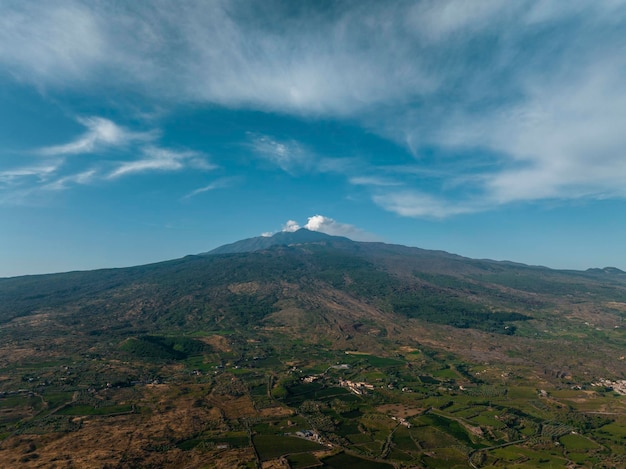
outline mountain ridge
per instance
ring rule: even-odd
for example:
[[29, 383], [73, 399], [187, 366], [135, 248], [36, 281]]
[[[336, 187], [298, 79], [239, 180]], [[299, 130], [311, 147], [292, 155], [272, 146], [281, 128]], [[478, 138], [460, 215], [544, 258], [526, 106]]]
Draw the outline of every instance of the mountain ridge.
[[[0, 319], [27, 315], [44, 307], [69, 305], [87, 299], [104, 298], [113, 293], [133, 304], [132, 289], [148, 290], [156, 288], [155, 295], [165, 295], [161, 301], [168, 303], [178, 295], [185, 297], [210, 294], [208, 288], [222, 296], [230, 294], [224, 288], [246, 282], [273, 285], [269, 290], [276, 291], [278, 284], [287, 282], [308, 289], [308, 282], [318, 283], [321, 287], [344, 291], [365, 301], [379, 303], [383, 309], [409, 311], [427, 304], [436, 309], [449, 302], [445, 297], [458, 299], [455, 304], [462, 309], [488, 311], [498, 308], [513, 311], [513, 304], [529, 302], [529, 294], [554, 297], [561, 292], [576, 297], [592, 294], [605, 296], [615, 289], [626, 302], [626, 294], [619, 293], [626, 286], [624, 275], [603, 269], [592, 269], [585, 271], [566, 271], [501, 261], [471, 259], [450, 253], [376, 242], [360, 242], [307, 230], [278, 233], [272, 237], [251, 238], [217, 248], [206, 253], [141, 266], [18, 277], [0, 279]], [[282, 293], [273, 301], [280, 303]], [[472, 304], [483, 305], [477, 310]], [[402, 306], [397, 298], [404, 298]]]
[[207, 252], [205, 255], [226, 254], [249, 252], [270, 248], [274, 246], [313, 243], [320, 242], [345, 242], [354, 243], [349, 238], [330, 235], [317, 231], [309, 230], [305, 228], [301, 228], [295, 231], [284, 231], [276, 233], [271, 236], [263, 236], [248, 238], [224, 245]]
[[302, 228], [293, 232], [279, 232], [269, 236], [262, 236], [247, 238], [220, 246], [205, 252], [194, 254], [188, 254], [182, 257], [123, 267], [105, 267], [92, 269], [24, 275], [5, 277], [0, 277], [0, 283], [14, 279], [34, 279], [59, 275], [77, 275], [93, 272], [110, 272], [137, 269], [185, 260], [190, 258], [229, 254], [239, 254], [255, 252], [282, 246], [290, 246], [312, 244], [324, 244], [329, 246], [357, 251], [384, 251], [398, 255], [420, 253], [425, 256], [452, 259], [463, 262], [484, 263], [495, 265], [515, 267], [604, 277], [604, 278], [626, 276], [626, 272], [616, 267], [590, 268], [583, 270], [554, 268], [541, 265], [534, 265], [508, 260], [496, 260], [488, 258], [471, 258], [439, 249], [426, 249], [412, 246], [374, 241], [354, 241], [347, 237], [331, 235], [317, 231]]

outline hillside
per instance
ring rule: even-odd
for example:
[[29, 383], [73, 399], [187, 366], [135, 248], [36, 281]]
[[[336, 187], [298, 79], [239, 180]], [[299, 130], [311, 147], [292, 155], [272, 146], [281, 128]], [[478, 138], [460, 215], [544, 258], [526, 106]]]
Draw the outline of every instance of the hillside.
[[[0, 320], [6, 324], [17, 317], [54, 312], [57, 317], [77, 317], [82, 327], [89, 330], [111, 327], [118, 329], [177, 327], [184, 331], [222, 324], [232, 328], [259, 325], [280, 315], [286, 301], [308, 319], [307, 325], [319, 326], [321, 316], [337, 314], [342, 305], [323, 307], [310, 305], [325, 303], [332, 297], [340, 297], [344, 303], [358, 304], [372, 316], [370, 320], [417, 320], [512, 335], [521, 320], [526, 329], [560, 305], [567, 305], [576, 310], [592, 305], [595, 312], [621, 319], [609, 305], [626, 301], [626, 274], [606, 269], [591, 269], [587, 271], [561, 271], [512, 263], [469, 259], [443, 252], [379, 243], [361, 243], [302, 229], [297, 232], [250, 239], [227, 245], [205, 254], [139, 267], [0, 279]], [[128, 310], [141, 312], [128, 318]]]
[[[470, 259], [448, 253], [379, 243], [364, 243], [304, 230], [236, 242], [207, 253], [160, 263], [129, 268], [0, 279], [0, 408], [4, 413], [0, 415], [0, 460], [34, 467], [68, 452], [79, 452], [69, 459], [84, 467], [144, 467], [185, 464], [192, 468], [226, 440], [228, 461], [273, 460], [258, 442], [272, 433], [250, 423], [278, 425], [286, 415], [356, 457], [370, 457], [382, 464], [419, 464], [427, 468], [433, 453], [427, 434], [406, 434], [420, 443], [403, 451], [399, 442], [374, 450], [379, 438], [362, 431], [381, 410], [372, 403], [421, 407], [456, 406], [459, 387], [492, 390], [495, 400], [522, 393], [507, 409], [528, 415], [507, 426], [492, 420], [489, 425], [477, 400], [479, 420], [463, 416], [462, 425], [481, 429], [482, 437], [448, 432], [445, 449], [463, 445], [476, 449], [525, 438], [522, 423], [530, 438], [547, 425], [565, 425], [559, 409], [568, 408], [569, 429], [575, 416], [590, 424], [589, 431], [608, 425], [622, 425], [622, 400], [609, 394], [597, 394], [592, 385], [604, 378], [608, 384], [626, 378], [624, 319], [626, 312], [626, 274], [615, 268], [563, 271], [512, 263]], [[77, 438], [99, 431], [118, 418], [101, 459], [76, 449]], [[347, 399], [339, 390], [333, 400], [322, 398], [326, 389], [340, 389], [345, 379], [385, 385], [370, 398]], [[416, 418], [413, 423], [441, 429], [441, 418], [459, 418], [444, 407], [432, 415]], [[292, 373], [318, 375], [320, 398], [298, 398], [310, 392]], [[578, 394], [530, 405], [536, 398], [531, 389], [547, 389], [555, 393], [578, 388]], [[129, 428], [138, 425], [145, 430], [121, 455], [116, 443]], [[587, 422], [584, 411], [609, 412], [611, 421]], [[600, 448], [613, 444], [589, 433], [588, 437]], [[350, 365], [342, 371], [327, 371], [339, 362]], [[470, 450], [460, 461], [477, 463]], [[494, 455], [483, 450], [485, 461], [495, 462]], [[341, 433], [339, 421], [355, 428]], [[315, 413], [301, 409], [317, 401]], [[459, 413], [469, 402], [464, 398], [459, 401]], [[118, 414], [107, 421], [97, 416]]]

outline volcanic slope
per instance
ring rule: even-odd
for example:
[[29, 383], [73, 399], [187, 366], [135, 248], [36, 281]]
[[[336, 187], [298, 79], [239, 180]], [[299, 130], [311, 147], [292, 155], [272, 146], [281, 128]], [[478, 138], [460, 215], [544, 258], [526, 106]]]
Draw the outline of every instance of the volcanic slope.
[[[47, 336], [72, 329], [72, 340], [96, 346], [98, 337], [121, 337], [141, 333], [182, 332], [228, 329], [276, 328], [283, 333], [311, 341], [326, 338], [345, 347], [350, 341], [380, 348], [380, 338], [407, 340], [417, 330], [421, 340], [461, 353], [487, 353], [490, 347], [495, 358], [504, 359], [517, 353], [509, 351], [525, 341], [574, 340], [579, 343], [597, 339], [597, 327], [605, 331], [620, 331], [626, 304], [626, 274], [613, 268], [584, 271], [561, 271], [506, 262], [470, 259], [443, 252], [379, 243], [364, 243], [304, 230], [241, 241], [201, 255], [137, 267], [0, 279], [0, 318], [5, 333], [24, 323], [49, 325]], [[478, 342], [498, 344], [494, 346], [480, 347]]]

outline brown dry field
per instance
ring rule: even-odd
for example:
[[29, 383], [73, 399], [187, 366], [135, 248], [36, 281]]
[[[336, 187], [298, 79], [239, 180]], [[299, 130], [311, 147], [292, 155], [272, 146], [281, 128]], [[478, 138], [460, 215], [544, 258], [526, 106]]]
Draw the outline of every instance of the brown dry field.
[[400, 404], [387, 404], [376, 407], [377, 411], [384, 414], [390, 414], [396, 417], [401, 418], [405, 418], [420, 414], [424, 411], [424, 408], [413, 407]]
[[202, 337], [198, 339], [212, 346], [216, 351], [221, 352], [230, 352], [231, 350], [230, 345], [229, 347], [228, 341], [225, 337], [218, 335], [210, 335], [212, 336]]
[[205, 388], [188, 386], [191, 396], [181, 395], [176, 386], [165, 384], [144, 386], [142, 399], [138, 405], [140, 413], [114, 416], [88, 416], [78, 417], [68, 416], [67, 419], [80, 424], [80, 429], [70, 432], [48, 432], [44, 434], [26, 433], [8, 437], [0, 444], [0, 468], [97, 468], [166, 467], [203, 468], [207, 467], [226, 468], [236, 467], [243, 461], [256, 461], [253, 449], [236, 449], [216, 451], [184, 451], [172, 446], [171, 442], [188, 439], [209, 428], [221, 429], [224, 425], [224, 417], [233, 418], [258, 415], [248, 397], [232, 398], [208, 395], [199, 400], [197, 396], [205, 392]]

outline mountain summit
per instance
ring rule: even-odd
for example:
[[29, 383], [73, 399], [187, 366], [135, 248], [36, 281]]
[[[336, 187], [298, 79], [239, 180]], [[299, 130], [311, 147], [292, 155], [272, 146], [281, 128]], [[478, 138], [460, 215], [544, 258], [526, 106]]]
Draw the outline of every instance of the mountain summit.
[[211, 255], [216, 254], [225, 254], [251, 252], [267, 249], [274, 246], [314, 243], [320, 243], [345, 242], [352, 243], [353, 241], [345, 237], [333, 236], [320, 232], [302, 228], [293, 232], [281, 232], [277, 233], [272, 236], [261, 236], [242, 240], [221, 246], [207, 253]]

